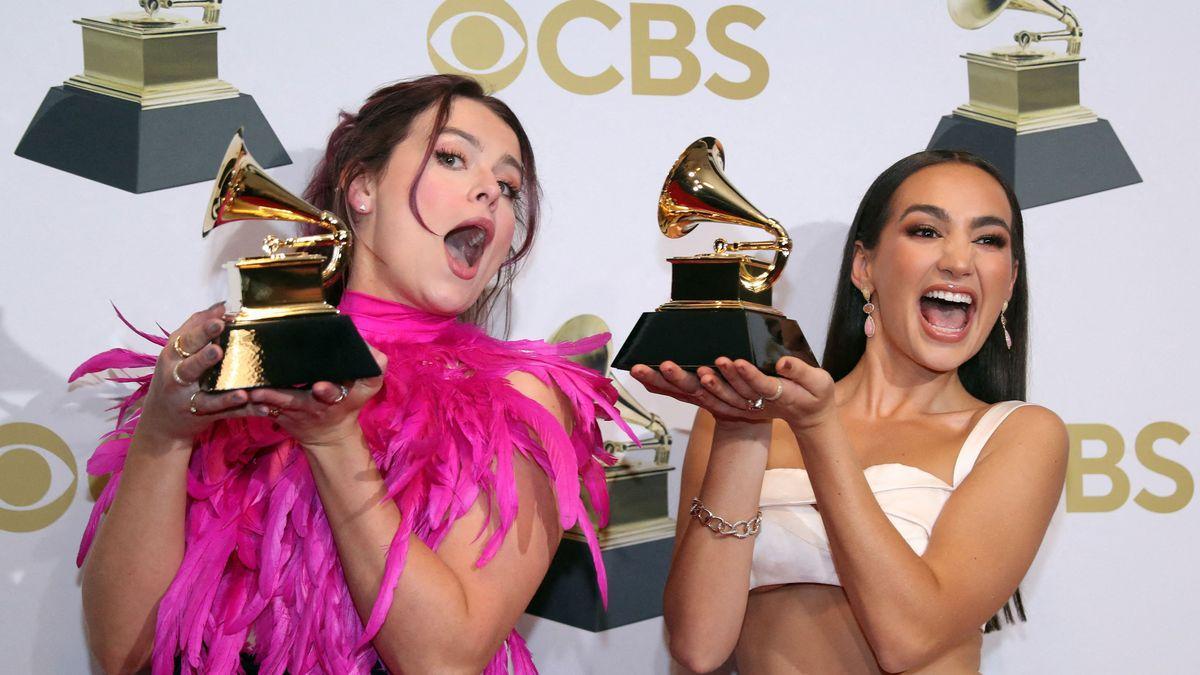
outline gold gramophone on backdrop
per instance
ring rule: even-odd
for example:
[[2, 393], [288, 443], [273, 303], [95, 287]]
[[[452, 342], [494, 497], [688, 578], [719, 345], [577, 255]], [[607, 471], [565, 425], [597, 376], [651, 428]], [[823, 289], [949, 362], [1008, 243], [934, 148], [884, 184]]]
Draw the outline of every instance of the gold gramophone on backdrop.
[[[989, 25], [1006, 10], [1017, 10], [1050, 17], [1062, 23], [1062, 29], [1042, 32], [1019, 30], [1014, 36], [1015, 45], [961, 55], [967, 61], [969, 100], [942, 119], [929, 145], [930, 149], [963, 149], [990, 159], [1014, 184], [1022, 207], [1030, 207], [1139, 182], [1141, 179], [1109, 123], [1081, 103], [1079, 78], [1083, 32], [1076, 14], [1058, 0], [947, 0], [950, 17], [962, 28], [973, 30]], [[1050, 41], [1066, 41], [1065, 52], [1057, 52], [1035, 46]]]
[[[773, 238], [766, 241], [732, 242], [717, 238], [712, 253], [670, 258], [672, 269], [671, 300], [652, 312], [643, 313], [616, 357], [613, 367], [626, 370], [639, 363], [654, 367], [669, 359], [687, 370], [712, 365], [719, 356], [748, 360], [766, 373], [773, 373], [777, 359], [791, 354], [815, 365], [816, 361], [797, 323], [772, 307], [772, 287], [784, 269], [793, 244], [784, 227], [762, 213], [737, 190], [724, 175], [724, 150], [718, 139], [707, 137], [695, 141], [680, 155], [665, 180], [658, 202], [658, 221], [661, 232], [670, 239], [685, 236], [703, 221], [752, 227], [766, 231]], [[767, 262], [744, 254], [748, 251], [769, 251], [773, 255]]]
[[333, 214], [315, 207], [292, 194], [270, 178], [248, 152], [239, 129], [222, 160], [203, 223], [202, 236], [207, 236], [214, 228], [235, 221], [284, 221], [322, 230], [317, 234], [282, 239], [270, 234], [263, 242], [264, 256], [240, 259], [230, 264], [231, 285], [240, 301], [237, 313], [217, 341], [224, 351], [223, 360], [204, 375], [200, 387], [208, 392], [260, 387], [290, 387], [322, 381], [340, 382], [379, 375], [380, 369], [351, 321], [326, 300], [326, 289], [340, 281], [352, 247], [352, 231]]
[[[594, 590], [590, 553], [584, 535], [577, 528], [567, 531], [546, 576], [526, 611], [532, 614], [591, 631], [604, 630], [662, 615], [662, 596], [674, 541], [675, 521], [669, 517], [668, 480], [671, 436], [662, 419], [642, 405], [612, 376], [608, 365], [612, 349], [611, 341], [596, 350], [567, 358], [611, 379], [618, 396], [615, 406], [623, 419], [639, 435], [640, 444], [626, 440], [605, 440], [605, 450], [617, 457], [617, 462], [605, 470], [610, 509], [609, 525], [598, 531], [601, 552], [609, 577], [609, 602], [606, 610]], [[569, 319], [547, 340], [552, 343], [568, 342], [611, 331], [601, 317], [586, 313]]]
[[[290, 159], [251, 96], [218, 77], [218, 33], [225, 29], [220, 23], [221, 0], [140, 0], [140, 10], [75, 20], [82, 30], [84, 71], [67, 79], [61, 86], [51, 88], [17, 148], [17, 155], [94, 180], [137, 193], [206, 180], [231, 133], [243, 127], [266, 167], [290, 163]], [[167, 9], [202, 9], [199, 19], [163, 10]]]

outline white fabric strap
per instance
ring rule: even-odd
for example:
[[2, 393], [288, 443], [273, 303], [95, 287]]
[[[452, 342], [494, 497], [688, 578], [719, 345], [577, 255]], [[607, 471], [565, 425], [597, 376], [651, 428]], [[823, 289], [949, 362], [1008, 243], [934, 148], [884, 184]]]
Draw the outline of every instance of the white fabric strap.
[[969, 434], [961, 449], [955, 465], [953, 477], [953, 486], [957, 487], [972, 470], [982, 450], [995, 431], [1006, 418], [1015, 410], [1029, 404], [1022, 401], [1005, 401], [993, 405], [980, 419]]

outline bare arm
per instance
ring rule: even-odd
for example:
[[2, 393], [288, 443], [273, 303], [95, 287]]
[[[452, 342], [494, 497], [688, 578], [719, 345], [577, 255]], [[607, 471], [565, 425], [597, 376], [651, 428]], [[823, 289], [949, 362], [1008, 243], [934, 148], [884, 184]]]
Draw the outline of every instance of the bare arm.
[[[395, 590], [390, 610], [373, 644], [388, 668], [394, 672], [478, 673], [487, 665], [519, 618], [545, 574], [562, 534], [550, 480], [540, 468], [518, 454], [514, 462], [519, 500], [517, 518], [495, 557], [482, 568], [475, 566], [485, 540], [496, 522], [486, 523], [488, 509], [483, 497], [456, 523], [436, 552], [411, 535], [404, 571]], [[350, 432], [308, 442], [304, 445], [333, 534], [343, 571], [360, 617], [366, 622], [375, 603], [383, 575], [387, 551], [403, 516], [391, 500], [383, 500], [385, 486], [356, 425]], [[535, 378], [518, 372], [510, 379], [518, 390], [543, 405], [565, 426], [570, 405]], [[295, 402], [272, 398], [281, 392], [254, 392], [254, 396], [275, 405], [290, 406]], [[336, 396], [337, 388], [314, 388], [314, 397], [327, 402]]]
[[[190, 399], [200, 374], [221, 356], [216, 345], [199, 348], [220, 332], [222, 306], [218, 305], [193, 315], [171, 338], [180, 337], [184, 349], [195, 349], [194, 355], [183, 361], [169, 345], [160, 355], [138, 428], [130, 444], [114, 500], [98, 530], [82, 570], [83, 609], [88, 642], [100, 666], [108, 673], [136, 672], [148, 663], [153, 643], [157, 606], [182, 561], [187, 469], [191, 454], [193, 436], [215, 419], [266, 412], [246, 406], [246, 393], [234, 392], [218, 396], [198, 395], [196, 403], [203, 416], [190, 415]], [[177, 364], [179, 375], [191, 385], [186, 387], [176, 384], [170, 374]]]
[[916, 555], [883, 513], [852, 456], [843, 429], [835, 424], [796, 431], [831, 544], [832, 555], [851, 607], [883, 668], [898, 672], [924, 664], [980, 627], [1007, 599], [1031, 565], [1061, 494], [1066, 464], [1067, 439], [1064, 424], [1045, 408], [1027, 407], [1014, 412], [990, 440], [984, 456], [943, 508], [923, 558]]

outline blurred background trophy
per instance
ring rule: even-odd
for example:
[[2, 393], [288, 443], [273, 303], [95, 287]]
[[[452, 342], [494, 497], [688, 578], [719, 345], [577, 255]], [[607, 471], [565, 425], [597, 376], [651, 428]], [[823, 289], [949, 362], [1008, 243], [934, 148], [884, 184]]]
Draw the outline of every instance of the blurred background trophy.
[[[609, 525], [597, 532], [609, 580], [607, 612], [601, 603], [596, 587], [590, 552], [583, 534], [575, 528], [566, 532], [542, 584], [527, 609], [529, 613], [595, 632], [662, 615], [662, 597], [674, 541], [675, 522], [668, 514], [667, 483], [671, 437], [661, 418], [641, 405], [613, 376], [609, 368], [612, 342], [594, 351], [568, 358], [611, 379], [618, 394], [616, 409], [639, 437], [640, 444], [631, 443], [615, 425], [601, 427], [606, 437], [623, 440], [605, 440], [605, 450], [617, 458], [617, 463], [605, 469], [610, 503]], [[548, 341], [552, 343], [573, 341], [611, 331], [599, 316], [583, 314], [566, 321]]]
[[[267, 168], [290, 163], [289, 157], [252, 97], [218, 78], [218, 43], [220, 0], [140, 0], [141, 10], [74, 21], [82, 27], [84, 62], [83, 72], [50, 89], [15, 150], [19, 156], [130, 192], [140, 193], [207, 180], [230, 135], [242, 127]], [[170, 7], [204, 10], [200, 20], [159, 11]]]
[[207, 372], [199, 383], [207, 392], [262, 387], [292, 387], [323, 381], [338, 383], [381, 374], [377, 364], [349, 317], [340, 314], [326, 299], [326, 289], [339, 282], [352, 247], [352, 231], [331, 212], [318, 209], [287, 191], [267, 175], [248, 152], [239, 129], [221, 162], [201, 234], [206, 237], [214, 228], [235, 221], [272, 220], [302, 224], [321, 233], [284, 239], [269, 235], [263, 242], [264, 257], [246, 258], [227, 264], [235, 315], [217, 341], [225, 352], [222, 361]]
[[[680, 238], [705, 221], [761, 228], [774, 237], [768, 241], [732, 242], [717, 238], [712, 253], [668, 259], [672, 267], [671, 300], [652, 312], [643, 313], [616, 357], [613, 367], [626, 370], [639, 363], [654, 367], [669, 359], [687, 370], [712, 365], [719, 356], [746, 360], [771, 375], [779, 358], [792, 354], [816, 366], [816, 361], [798, 324], [772, 307], [772, 286], [781, 275], [791, 249], [791, 240], [783, 226], [763, 214], [739, 193], [724, 175], [724, 151], [718, 139], [707, 137], [695, 141], [680, 155], [665, 180], [658, 202], [658, 223], [665, 237]], [[766, 262], [741, 253], [745, 251], [770, 251], [774, 256]]]
[[[966, 150], [987, 158], [1013, 183], [1022, 207], [1032, 207], [1140, 182], [1141, 178], [1109, 123], [1080, 104], [1079, 65], [1085, 59], [1080, 55], [1083, 32], [1075, 14], [1058, 0], [948, 0], [949, 13], [957, 25], [972, 30], [989, 24], [1008, 8], [1050, 16], [1062, 23], [1063, 29], [1045, 32], [1017, 31], [1014, 45], [985, 52], [964, 54], [968, 71], [969, 101], [941, 119], [928, 148]], [[1045, 41], [1066, 41], [1064, 54], [1034, 47]]]

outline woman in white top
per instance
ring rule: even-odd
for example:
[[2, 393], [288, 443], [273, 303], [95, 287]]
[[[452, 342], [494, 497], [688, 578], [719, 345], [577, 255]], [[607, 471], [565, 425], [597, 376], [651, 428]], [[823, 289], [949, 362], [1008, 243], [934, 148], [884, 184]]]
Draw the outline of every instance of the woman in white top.
[[992, 165], [964, 152], [928, 151], [902, 159], [878, 177], [863, 199], [847, 239], [822, 370], [789, 356], [778, 363], [779, 378], [765, 375], [746, 362], [719, 359], [716, 368], [689, 373], [667, 362], [658, 371], [639, 365], [632, 372], [646, 387], [701, 406], [685, 457], [675, 553], [665, 595], [665, 616], [674, 657], [694, 671], [713, 671], [735, 653], [740, 673], [974, 673], [980, 668], [981, 626], [999, 627], [998, 613], [1023, 615], [1016, 589], [1035, 556], [1060, 495], [1066, 464], [1067, 435], [1062, 421], [1048, 409], [1024, 404], [1027, 343], [1027, 279], [1019, 205], [1011, 188]]

